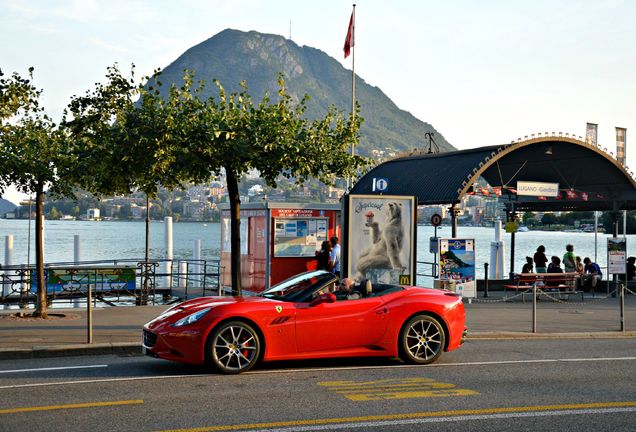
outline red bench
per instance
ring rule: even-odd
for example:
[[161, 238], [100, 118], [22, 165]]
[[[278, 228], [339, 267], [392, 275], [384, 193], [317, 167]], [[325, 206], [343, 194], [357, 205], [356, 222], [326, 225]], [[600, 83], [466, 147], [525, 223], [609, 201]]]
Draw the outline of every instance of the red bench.
[[[524, 294], [532, 291], [534, 286], [537, 285], [537, 292], [539, 295], [544, 294], [549, 296], [553, 294], [558, 295], [560, 299], [564, 295], [568, 297], [573, 294], [581, 294], [582, 302], [584, 299], [582, 291], [577, 290], [578, 282], [580, 277], [579, 273], [574, 272], [572, 273], [525, 273], [515, 274], [510, 284], [503, 284], [504, 292], [508, 289], [521, 291], [522, 301], [524, 301]], [[555, 290], [551, 293], [549, 290]]]

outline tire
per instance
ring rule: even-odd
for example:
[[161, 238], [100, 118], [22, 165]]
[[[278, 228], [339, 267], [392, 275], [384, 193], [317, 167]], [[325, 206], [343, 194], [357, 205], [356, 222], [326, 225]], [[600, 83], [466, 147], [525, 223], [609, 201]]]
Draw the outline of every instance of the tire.
[[400, 335], [400, 344], [399, 346], [402, 360], [409, 363], [418, 364], [429, 364], [435, 362], [441, 355], [444, 349], [446, 336], [442, 325], [434, 318], [428, 315], [417, 315], [406, 322]]
[[260, 356], [261, 346], [261, 342], [258, 334], [251, 326], [244, 322], [238, 321], [232, 321], [224, 324], [213, 331], [206, 344], [206, 351], [208, 362], [214, 369], [226, 374], [237, 374], [248, 371], [257, 363]]

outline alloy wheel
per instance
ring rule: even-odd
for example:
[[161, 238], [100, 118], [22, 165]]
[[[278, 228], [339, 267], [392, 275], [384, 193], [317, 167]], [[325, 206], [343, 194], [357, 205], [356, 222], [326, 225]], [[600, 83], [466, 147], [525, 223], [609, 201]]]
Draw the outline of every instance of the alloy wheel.
[[254, 366], [258, 359], [260, 352], [260, 341], [258, 335], [254, 329], [245, 323], [241, 322], [231, 322], [222, 326], [214, 332], [210, 346], [213, 364], [216, 368], [225, 373], [240, 373], [248, 370]]

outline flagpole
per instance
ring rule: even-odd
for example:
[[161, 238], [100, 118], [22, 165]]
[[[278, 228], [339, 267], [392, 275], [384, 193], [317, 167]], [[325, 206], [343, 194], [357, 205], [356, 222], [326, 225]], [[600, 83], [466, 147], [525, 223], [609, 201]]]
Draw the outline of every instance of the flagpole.
[[[352, 21], [352, 37], [353, 43], [351, 47], [352, 51], [352, 106], [351, 110], [352, 122], [352, 128], [355, 121], [355, 12], [356, 4], [353, 4]], [[353, 186], [353, 176], [348, 176], [347, 181], [347, 191]], [[351, 148], [351, 155], [355, 157], [355, 144], [352, 139]]]
[[[356, 120], [355, 119], [355, 43], [354, 43], [352, 47], [352, 119]], [[355, 9], [356, 4], [353, 4], [353, 37], [355, 42]], [[355, 155], [354, 144], [352, 141], [352, 156]]]

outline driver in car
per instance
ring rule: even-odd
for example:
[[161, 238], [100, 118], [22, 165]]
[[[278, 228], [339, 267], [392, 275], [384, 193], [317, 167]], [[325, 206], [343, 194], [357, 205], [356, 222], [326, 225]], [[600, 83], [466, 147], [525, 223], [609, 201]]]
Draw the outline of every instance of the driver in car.
[[350, 278], [345, 278], [341, 280], [338, 289], [335, 293], [338, 300], [352, 300], [359, 299], [362, 297], [359, 291], [354, 290], [354, 285], [355, 281]]

